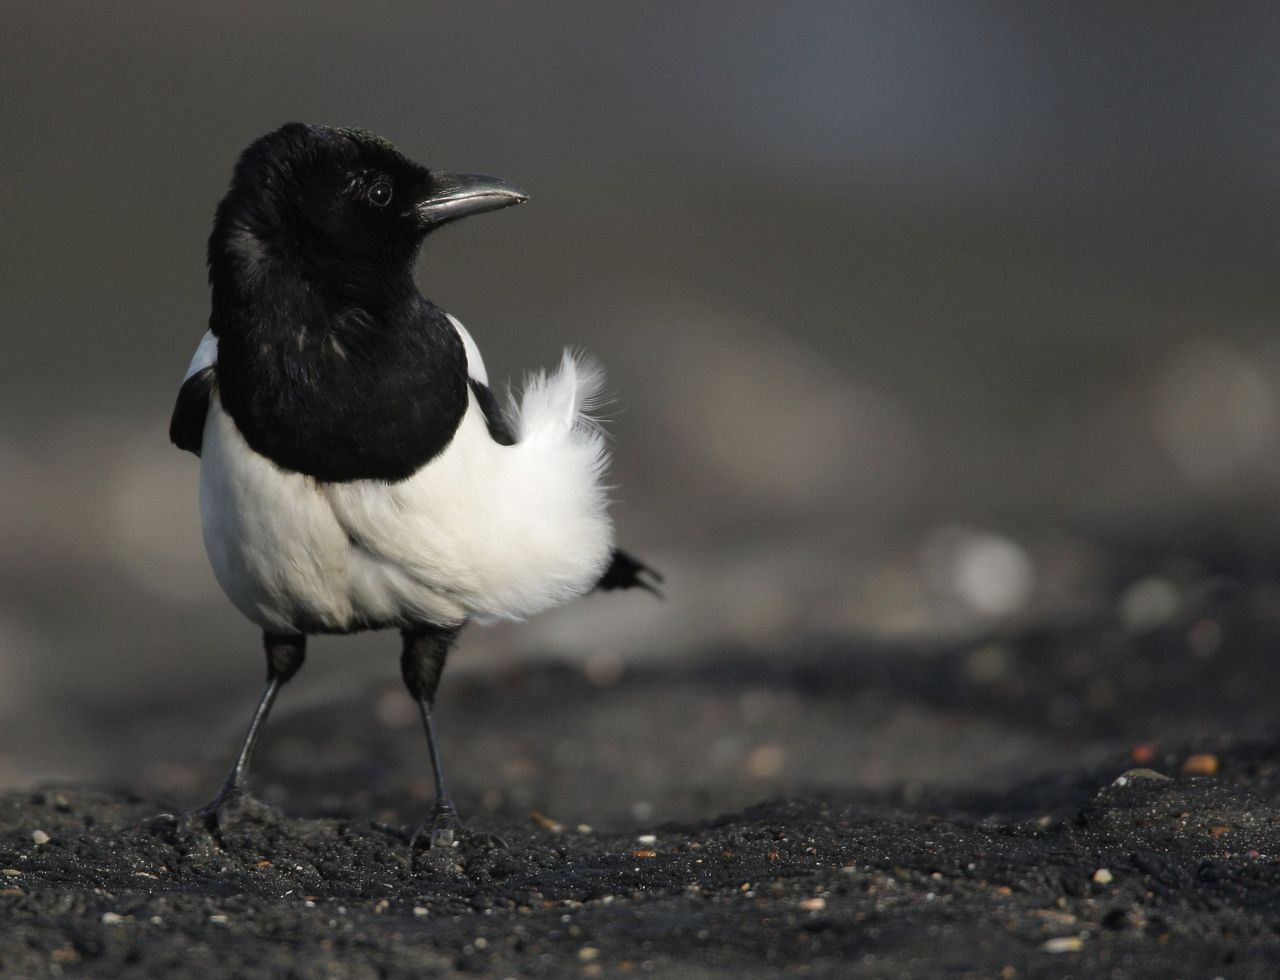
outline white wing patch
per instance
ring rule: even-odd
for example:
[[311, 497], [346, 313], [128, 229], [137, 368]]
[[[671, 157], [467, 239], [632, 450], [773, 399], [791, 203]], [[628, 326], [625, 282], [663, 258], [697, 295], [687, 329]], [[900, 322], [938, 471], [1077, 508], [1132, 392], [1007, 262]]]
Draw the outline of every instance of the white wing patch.
[[206, 331], [197, 348], [183, 379], [184, 383], [193, 376], [203, 370], [214, 365], [217, 361], [217, 355], [218, 341], [211, 331]]
[[467, 359], [469, 377], [488, 387], [487, 372], [479, 349], [474, 340], [460, 321], [450, 314], [446, 314], [449, 320], [454, 327], [463, 343]]

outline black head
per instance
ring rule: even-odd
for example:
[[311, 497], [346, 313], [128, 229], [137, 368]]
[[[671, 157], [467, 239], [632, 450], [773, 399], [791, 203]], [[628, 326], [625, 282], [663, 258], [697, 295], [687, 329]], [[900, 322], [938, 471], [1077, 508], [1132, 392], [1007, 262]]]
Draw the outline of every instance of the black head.
[[467, 362], [462, 341], [444, 313], [419, 293], [413, 282], [413, 260], [424, 237], [437, 227], [464, 216], [520, 203], [526, 196], [510, 184], [493, 178], [431, 171], [402, 156], [390, 143], [368, 132], [289, 124], [255, 142], [240, 156], [229, 191], [218, 208], [208, 250], [212, 303], [210, 328], [218, 339], [216, 373], [219, 399], [252, 449], [282, 467], [327, 481], [404, 479], [441, 451], [451, 439], [468, 405]]
[[367, 131], [290, 123], [252, 143], [242, 154], [235, 169], [230, 190], [218, 208], [209, 248], [210, 271], [216, 285], [221, 274], [250, 279], [287, 272], [337, 287], [349, 276], [358, 281], [409, 274], [420, 243], [429, 232], [457, 218], [524, 202], [526, 194], [498, 178], [432, 171], [406, 158], [387, 141]]

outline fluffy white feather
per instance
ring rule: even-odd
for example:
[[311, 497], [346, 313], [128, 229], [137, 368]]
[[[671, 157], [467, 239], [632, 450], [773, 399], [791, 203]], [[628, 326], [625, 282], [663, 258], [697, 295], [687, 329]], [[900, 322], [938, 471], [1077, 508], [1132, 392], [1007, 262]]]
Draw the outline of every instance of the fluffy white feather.
[[[246, 616], [268, 629], [283, 632], [521, 618], [590, 590], [608, 562], [613, 542], [602, 479], [607, 460], [603, 435], [587, 414], [603, 383], [600, 369], [566, 353], [557, 373], [532, 377], [511, 416], [520, 441], [509, 447], [493, 442], [474, 396], [449, 447], [410, 478], [393, 484], [371, 481], [329, 484], [282, 470], [251, 450], [214, 394], [204, 434], [201, 468], [201, 511], [205, 545], [219, 583]], [[473, 376], [484, 367], [472, 341], [467, 352]]]

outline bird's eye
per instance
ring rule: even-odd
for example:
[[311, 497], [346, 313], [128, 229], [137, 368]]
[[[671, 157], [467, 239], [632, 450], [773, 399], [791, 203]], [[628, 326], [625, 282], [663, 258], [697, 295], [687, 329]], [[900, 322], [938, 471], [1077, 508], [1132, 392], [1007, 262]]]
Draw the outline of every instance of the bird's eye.
[[393, 187], [388, 181], [380, 180], [370, 186], [368, 193], [368, 198], [371, 203], [378, 207], [384, 207], [390, 203], [393, 195]]

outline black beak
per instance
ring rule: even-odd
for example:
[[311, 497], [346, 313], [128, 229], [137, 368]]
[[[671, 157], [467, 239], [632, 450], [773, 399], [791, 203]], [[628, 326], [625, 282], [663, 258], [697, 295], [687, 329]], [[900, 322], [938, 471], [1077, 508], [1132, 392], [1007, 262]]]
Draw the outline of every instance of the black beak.
[[432, 172], [428, 186], [413, 209], [424, 229], [430, 229], [459, 218], [523, 203], [529, 198], [521, 189], [502, 179], [481, 175]]

